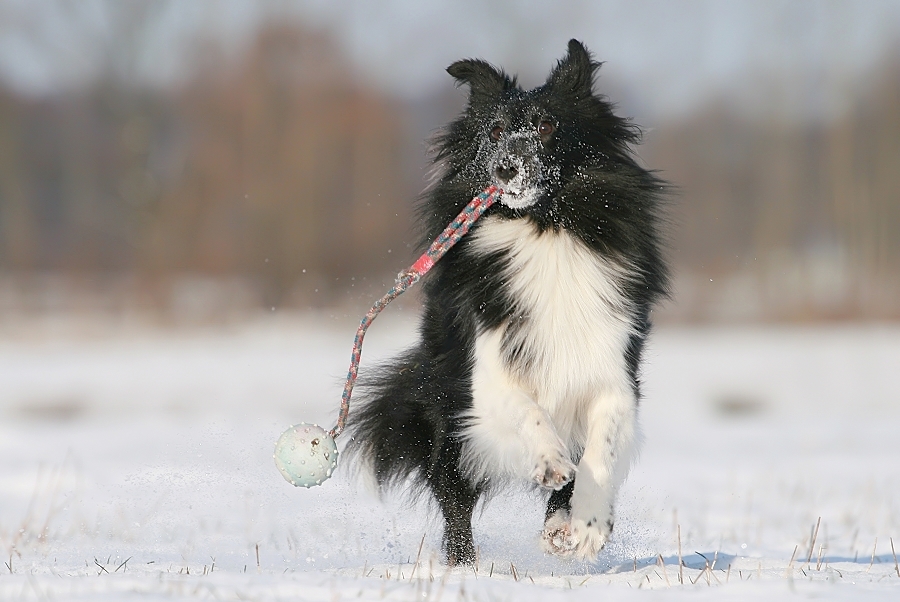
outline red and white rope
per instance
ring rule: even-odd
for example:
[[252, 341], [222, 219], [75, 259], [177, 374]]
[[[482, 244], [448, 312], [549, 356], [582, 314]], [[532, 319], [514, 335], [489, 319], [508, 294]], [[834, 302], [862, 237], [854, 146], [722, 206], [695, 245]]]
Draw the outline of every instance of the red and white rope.
[[432, 243], [427, 251], [410, 267], [399, 274], [392, 288], [380, 299], [372, 307], [362, 320], [355, 336], [347, 378], [342, 395], [340, 411], [336, 426], [328, 432], [334, 439], [343, 432], [348, 415], [351, 396], [357, 377], [363, 341], [366, 331], [377, 316], [386, 306], [413, 285], [467, 233], [474, 222], [501, 196], [502, 192], [498, 187], [491, 185], [471, 200], [459, 214]]

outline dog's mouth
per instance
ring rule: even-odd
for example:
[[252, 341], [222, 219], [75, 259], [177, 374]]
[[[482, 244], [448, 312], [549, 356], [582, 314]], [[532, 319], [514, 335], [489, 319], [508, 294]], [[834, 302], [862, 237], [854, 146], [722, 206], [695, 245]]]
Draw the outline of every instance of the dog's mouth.
[[500, 201], [502, 204], [512, 209], [522, 209], [527, 208], [535, 204], [539, 199], [540, 195], [540, 191], [538, 187], [519, 188], [512, 187], [499, 181], [497, 184], [503, 191]]

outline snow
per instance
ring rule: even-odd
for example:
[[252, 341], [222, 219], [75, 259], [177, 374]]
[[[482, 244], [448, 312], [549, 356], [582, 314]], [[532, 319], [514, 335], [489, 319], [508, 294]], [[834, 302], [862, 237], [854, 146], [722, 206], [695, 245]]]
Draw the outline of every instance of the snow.
[[[81, 327], [36, 326], [3, 329], [0, 335], [0, 555], [0, 600], [337, 600], [521, 600], [742, 599], [749, 598], [898, 599], [900, 580], [891, 550], [891, 537], [900, 548], [900, 378], [900, 326], [886, 325], [773, 328], [663, 328], [655, 334], [647, 356], [642, 453], [620, 497], [614, 537], [596, 564], [569, 563], [544, 556], [537, 547], [542, 502], [532, 494], [512, 490], [487, 503], [476, 519], [479, 568], [446, 570], [438, 563], [440, 525], [426, 507], [393, 496], [380, 500], [355, 480], [343, 464], [325, 485], [307, 490], [286, 484], [271, 460], [275, 441], [287, 426], [304, 420], [330, 426], [335, 419], [356, 318], [324, 315], [272, 316], [216, 328]], [[362, 369], [400, 348], [415, 335], [412, 315], [396, 311], [379, 319], [367, 338]], [[684, 562], [683, 585], [679, 583], [678, 530]]]

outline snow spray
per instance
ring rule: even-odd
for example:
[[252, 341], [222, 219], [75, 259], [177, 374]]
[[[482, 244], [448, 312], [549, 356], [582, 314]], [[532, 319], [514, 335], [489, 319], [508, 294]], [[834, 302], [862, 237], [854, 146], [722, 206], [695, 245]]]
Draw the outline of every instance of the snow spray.
[[337, 464], [338, 452], [335, 439], [343, 432], [349, 412], [350, 397], [357, 377], [364, 336], [368, 328], [380, 312], [391, 302], [411, 287], [467, 233], [472, 225], [502, 194], [502, 190], [492, 184], [470, 201], [460, 213], [432, 243], [427, 251], [409, 268], [399, 273], [391, 289], [377, 301], [363, 318], [357, 331], [352, 348], [351, 361], [343, 392], [337, 423], [329, 432], [314, 424], [300, 423], [289, 428], [282, 434], [275, 446], [274, 458], [276, 466], [287, 481], [296, 486], [310, 487], [319, 485], [331, 476]]

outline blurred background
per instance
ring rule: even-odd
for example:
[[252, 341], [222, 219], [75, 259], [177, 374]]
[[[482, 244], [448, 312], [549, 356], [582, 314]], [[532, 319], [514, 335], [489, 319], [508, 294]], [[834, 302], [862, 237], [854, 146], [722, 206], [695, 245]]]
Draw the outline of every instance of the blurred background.
[[[456, 59], [478, 56], [518, 74], [524, 87], [540, 85], [572, 37], [581, 38], [604, 64], [596, 86], [645, 131], [638, 159], [678, 187], [670, 212], [674, 297], [660, 309], [642, 371], [642, 457], [623, 491], [617, 550], [630, 573], [633, 559], [674, 551], [677, 531], [688, 549], [779, 559], [758, 566], [783, 567], [798, 543], [801, 556], [819, 519], [829, 554], [865, 561], [900, 535], [900, 379], [900, 43], [900, 1], [748, 0], [530, 2], [457, 0], [0, 0], [0, 552], [19, 591], [53, 592], [60, 575], [87, 575], [103, 557], [145, 567], [202, 569], [212, 557], [219, 575], [262, 560], [263, 571], [331, 566], [396, 566], [421, 543], [420, 518], [386, 527], [395, 512], [348, 490], [349, 471], [302, 495], [282, 481], [271, 461], [272, 445], [287, 425], [302, 421], [333, 425], [357, 320], [414, 258], [413, 206], [426, 181], [426, 138], [462, 110], [467, 96], [444, 71]], [[522, 543], [522, 515], [539, 525], [541, 508], [514, 503], [485, 516], [485, 553], [526, 568], [542, 563]], [[362, 372], [414, 341], [418, 309], [415, 291], [394, 303], [367, 336]], [[151, 573], [143, 594], [168, 583]], [[341, 524], [341, 537], [323, 536]]]
[[425, 179], [427, 136], [461, 110], [466, 98], [443, 69], [459, 57], [481, 57], [519, 74], [525, 86], [539, 85], [572, 36], [581, 39], [604, 62], [597, 88], [646, 131], [639, 158], [678, 187], [671, 234], [676, 296], [659, 312], [661, 322], [773, 322], [900, 318], [900, 5], [894, 1], [602, 2], [332, 1], [1, 0], [0, 5], [0, 321], [53, 313], [96, 314], [111, 318], [139, 315], [161, 320], [217, 322], [264, 310], [365, 309], [413, 255], [411, 209]]

